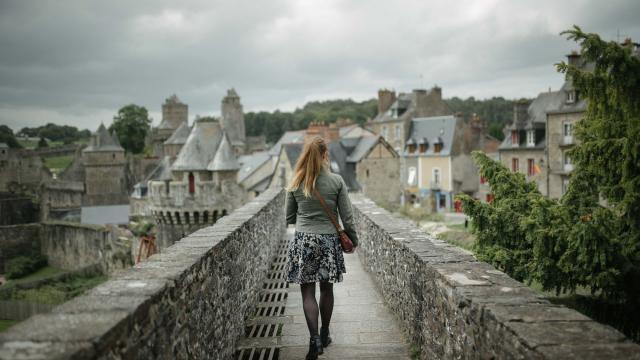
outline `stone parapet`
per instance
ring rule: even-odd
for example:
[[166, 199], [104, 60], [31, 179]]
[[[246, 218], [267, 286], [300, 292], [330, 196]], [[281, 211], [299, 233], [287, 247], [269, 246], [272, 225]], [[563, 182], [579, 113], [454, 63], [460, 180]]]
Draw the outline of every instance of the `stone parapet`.
[[244, 332], [244, 320], [257, 301], [258, 291], [269, 269], [271, 259], [285, 232], [284, 205], [284, 193], [280, 188], [266, 191], [254, 200], [218, 221], [215, 225], [199, 230], [145, 261], [114, 277], [83, 295], [57, 307], [51, 313], [36, 315], [0, 334], [0, 359], [83, 359], [87, 358], [108, 359], [122, 358], [139, 359], [191, 359], [195, 358], [232, 359], [237, 340]]
[[601, 324], [569, 308], [552, 304], [539, 293], [491, 266], [475, 259], [472, 254], [425, 233], [406, 220], [394, 217], [388, 212], [361, 195], [352, 195], [354, 213], [360, 244], [358, 253], [367, 271], [371, 273], [387, 304], [399, 319], [412, 342], [420, 347], [422, 359], [640, 359], [640, 346], [625, 338], [623, 334], [609, 326]]

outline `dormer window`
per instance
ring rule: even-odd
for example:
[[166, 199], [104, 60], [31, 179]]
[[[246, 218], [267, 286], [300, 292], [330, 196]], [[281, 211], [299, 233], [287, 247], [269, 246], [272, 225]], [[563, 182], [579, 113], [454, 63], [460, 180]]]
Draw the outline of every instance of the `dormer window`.
[[414, 153], [416, 150], [416, 146], [415, 142], [411, 137], [407, 142], [407, 149], [408, 153]]
[[571, 103], [575, 103], [577, 99], [576, 92], [574, 91], [568, 91], [567, 94], [566, 103], [571, 104]]
[[419, 149], [420, 153], [426, 153], [428, 146], [428, 142], [426, 138], [422, 138], [419, 142]]
[[519, 133], [517, 130], [513, 130], [512, 132], [511, 130], [511, 138], [512, 146], [519, 146]]
[[528, 130], [527, 133], [527, 146], [535, 146], [535, 130]]
[[434, 153], [440, 153], [442, 149], [442, 143], [435, 143], [434, 146]]

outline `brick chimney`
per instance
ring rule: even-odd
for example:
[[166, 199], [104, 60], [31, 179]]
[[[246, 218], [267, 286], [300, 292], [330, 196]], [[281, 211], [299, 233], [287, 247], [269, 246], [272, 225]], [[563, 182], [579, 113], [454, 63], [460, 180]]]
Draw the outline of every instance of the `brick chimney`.
[[439, 100], [442, 100], [442, 88], [436, 85], [429, 91]]
[[324, 122], [319, 121], [317, 122], [311, 122], [308, 127], [305, 133], [304, 138], [305, 142], [309, 141], [316, 136], [320, 136], [328, 143], [339, 139], [339, 128], [334, 122], [327, 127]]
[[379, 89], [378, 92], [378, 114], [386, 112], [389, 108], [396, 100], [396, 96], [395, 91], [390, 90], [386, 89]]
[[573, 66], [580, 67], [581, 67], [580, 63], [581, 55], [576, 52], [577, 51], [572, 51], [571, 53], [567, 55], [567, 60], [568, 64]]

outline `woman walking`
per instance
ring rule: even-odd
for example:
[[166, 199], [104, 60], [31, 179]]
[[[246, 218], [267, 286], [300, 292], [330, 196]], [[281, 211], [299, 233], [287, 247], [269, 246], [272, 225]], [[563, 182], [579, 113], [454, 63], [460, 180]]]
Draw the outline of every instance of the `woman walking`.
[[[329, 326], [334, 305], [333, 284], [342, 281], [342, 274], [346, 272], [340, 240], [335, 228], [314, 192], [316, 189], [336, 219], [336, 209], [343, 223], [345, 231], [353, 243], [355, 249], [358, 243], [353, 220], [351, 205], [345, 183], [340, 175], [328, 172], [329, 154], [327, 145], [322, 138], [316, 137], [306, 144], [296, 164], [292, 181], [287, 189], [286, 210], [287, 224], [295, 224], [295, 232], [293, 241], [289, 243], [286, 270], [287, 282], [300, 284], [304, 313], [310, 335], [309, 351], [306, 360], [316, 359], [331, 342], [329, 335]], [[317, 282], [320, 283], [319, 307], [316, 301], [315, 292]], [[318, 318], [320, 314], [322, 326], [318, 332]]]

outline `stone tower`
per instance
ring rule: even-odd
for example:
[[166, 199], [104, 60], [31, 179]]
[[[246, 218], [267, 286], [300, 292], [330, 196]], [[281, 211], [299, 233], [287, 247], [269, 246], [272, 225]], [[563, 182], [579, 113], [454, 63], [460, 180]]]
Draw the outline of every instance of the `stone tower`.
[[186, 123], [188, 119], [188, 105], [181, 102], [178, 98], [176, 94], [174, 94], [166, 99], [164, 104], [162, 104], [162, 121], [158, 128], [168, 127], [174, 130], [178, 128], [182, 123]]
[[125, 152], [118, 140], [116, 133], [110, 134], [102, 122], [98, 129], [92, 136], [89, 145], [82, 152], [82, 157], [85, 170], [85, 197], [83, 201], [83, 205], [90, 206], [103, 205], [128, 204], [128, 193], [125, 172], [126, 163]]
[[227, 94], [223, 99], [221, 105], [221, 125], [225, 132], [228, 134], [231, 145], [236, 155], [244, 154], [246, 149], [246, 142], [245, 127], [243, 109], [240, 98], [233, 88], [228, 90]]
[[163, 143], [168, 140], [177, 129], [179, 129], [182, 124], [186, 124], [188, 127], [188, 105], [181, 102], [175, 94], [165, 100], [165, 101], [162, 105], [162, 119], [158, 127], [152, 129], [150, 136], [150, 141], [155, 155], [161, 158], [165, 156]]
[[248, 198], [247, 193], [238, 182], [237, 177], [240, 168], [229, 138], [217, 119], [210, 118], [200, 118], [195, 121], [185, 142], [168, 170], [171, 175], [166, 179], [149, 182], [149, 207], [157, 225], [159, 246], [163, 248], [172, 244], [181, 238], [199, 229], [215, 223], [218, 219], [244, 204]]

